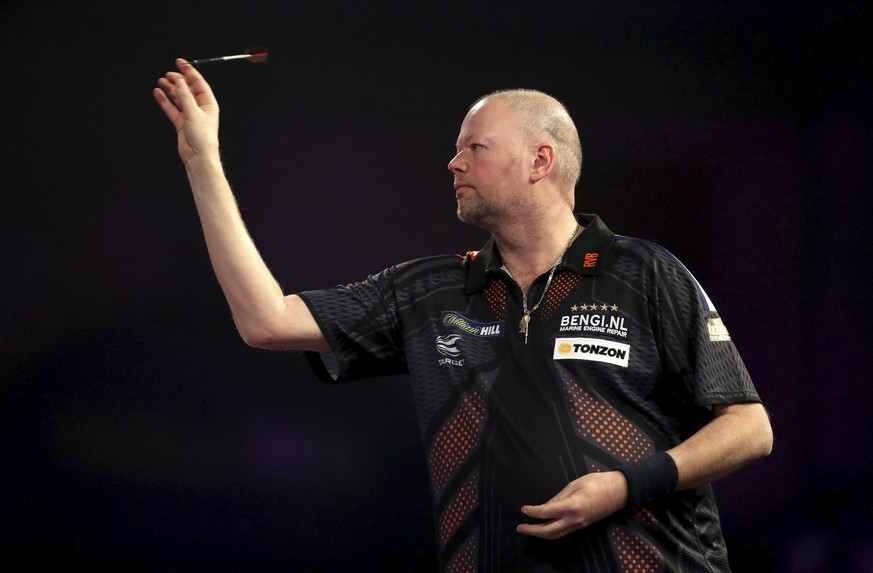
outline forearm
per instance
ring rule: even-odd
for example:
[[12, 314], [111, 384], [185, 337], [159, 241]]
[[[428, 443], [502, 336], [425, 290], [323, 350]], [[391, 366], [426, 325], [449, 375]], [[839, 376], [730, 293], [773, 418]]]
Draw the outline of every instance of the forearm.
[[715, 418], [689, 438], [668, 452], [676, 464], [679, 476], [677, 490], [689, 489], [714, 481], [727, 475], [749, 463], [770, 453], [773, 439], [772, 431], [766, 411], [760, 404], [749, 403], [741, 404], [719, 405], [715, 407]]
[[772, 433], [767, 415], [761, 404], [749, 403], [717, 405], [713, 408], [714, 419], [689, 438], [674, 448], [659, 452], [638, 462], [620, 466], [616, 469], [626, 478], [627, 502], [638, 507], [651, 499], [673, 491], [694, 488], [716, 480], [729, 474], [756, 459], [769, 454], [772, 446]]
[[248, 344], [261, 347], [294, 347], [294, 340], [289, 340], [285, 333], [288, 325], [282, 322], [287, 319], [289, 304], [303, 304], [296, 298], [286, 297], [262, 258], [246, 228], [230, 186], [224, 174], [218, 151], [198, 155], [185, 164], [209, 254], [214, 270], [229, 305], [240, 334]]

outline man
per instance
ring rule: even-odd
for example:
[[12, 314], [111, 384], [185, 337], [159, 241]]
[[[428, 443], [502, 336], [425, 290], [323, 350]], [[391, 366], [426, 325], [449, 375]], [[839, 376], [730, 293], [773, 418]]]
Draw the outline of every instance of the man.
[[647, 242], [614, 235], [597, 216], [573, 214], [575, 185], [581, 168], [581, 149], [575, 127], [562, 105], [543, 93], [521, 90], [494, 93], [476, 103], [464, 119], [451, 163], [460, 219], [488, 230], [493, 236], [481, 251], [463, 257], [433, 257], [400, 264], [354, 285], [286, 296], [274, 280], [246, 231], [219, 161], [217, 101], [199, 72], [182, 59], [177, 61], [178, 70], [160, 79], [154, 97], [178, 132], [178, 150], [187, 170], [211, 259], [243, 340], [256, 347], [306, 350], [316, 372], [327, 381], [409, 372], [427, 453], [441, 566], [446, 571], [729, 571], [710, 483], [771, 451], [772, 435], [768, 417], [718, 314], [690, 273], [664, 249]]

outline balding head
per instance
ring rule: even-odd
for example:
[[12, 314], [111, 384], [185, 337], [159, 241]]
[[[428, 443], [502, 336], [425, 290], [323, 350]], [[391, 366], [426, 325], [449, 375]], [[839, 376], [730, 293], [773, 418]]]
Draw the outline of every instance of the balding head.
[[494, 92], [479, 99], [471, 108], [484, 100], [499, 100], [518, 115], [520, 123], [523, 127], [528, 144], [536, 144], [546, 142], [554, 147], [556, 155], [556, 163], [555, 176], [561, 186], [573, 190], [581, 175], [582, 155], [581, 144], [575, 124], [564, 106], [557, 99], [540, 91], [525, 89], [514, 89]]

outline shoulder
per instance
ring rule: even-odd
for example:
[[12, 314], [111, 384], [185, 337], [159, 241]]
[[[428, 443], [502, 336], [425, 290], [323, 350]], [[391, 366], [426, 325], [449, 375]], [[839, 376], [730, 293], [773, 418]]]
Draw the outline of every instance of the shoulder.
[[455, 271], [459, 272], [463, 269], [468, 257], [462, 257], [458, 255], [435, 255], [415, 259], [396, 264], [385, 271], [391, 274], [396, 278], [413, 276], [450, 271]]
[[686, 291], [698, 291], [704, 298], [708, 299], [699, 283], [692, 273], [674, 253], [665, 247], [652, 241], [648, 240], [617, 235], [613, 245], [614, 254], [612, 258], [614, 271], [642, 282], [653, 288]]
[[715, 306], [703, 287], [694, 275], [682, 262], [679, 258], [666, 248], [652, 241], [623, 237], [623, 241], [616, 240], [616, 245], [623, 245], [624, 252], [631, 253], [640, 261], [642, 271], [653, 286], [681, 300], [699, 300], [701, 305], [708, 311], [717, 312]]
[[689, 273], [681, 261], [668, 248], [649, 240], [619, 235], [616, 236], [611, 249], [613, 263], [625, 267], [635, 267], [640, 271], [647, 273]]
[[462, 278], [467, 259], [454, 255], [436, 255], [411, 260], [396, 264], [368, 278], [372, 281], [390, 283], [395, 290], [414, 288], [430, 288], [435, 284], [450, 281], [457, 281]]
[[614, 240], [613, 247], [620, 254], [636, 256], [644, 260], [653, 262], [658, 261], [665, 260], [678, 262], [678, 260], [669, 249], [659, 244], [649, 240], [621, 235], [616, 235]]

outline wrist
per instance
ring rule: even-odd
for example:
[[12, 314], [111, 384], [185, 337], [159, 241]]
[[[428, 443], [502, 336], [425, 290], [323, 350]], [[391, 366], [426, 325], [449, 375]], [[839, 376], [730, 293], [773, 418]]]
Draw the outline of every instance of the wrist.
[[223, 173], [223, 168], [219, 151], [217, 147], [215, 149], [194, 154], [183, 164], [189, 177], [201, 175], [210, 172], [218, 171]]
[[621, 465], [616, 470], [624, 475], [628, 486], [627, 506], [638, 507], [651, 500], [661, 495], [675, 491], [678, 484], [678, 469], [672, 457], [665, 452], [659, 452], [639, 462]]

